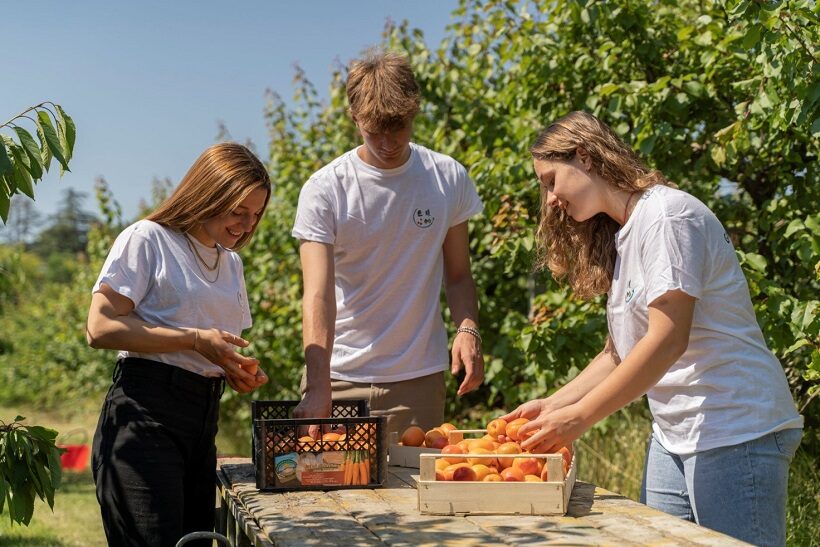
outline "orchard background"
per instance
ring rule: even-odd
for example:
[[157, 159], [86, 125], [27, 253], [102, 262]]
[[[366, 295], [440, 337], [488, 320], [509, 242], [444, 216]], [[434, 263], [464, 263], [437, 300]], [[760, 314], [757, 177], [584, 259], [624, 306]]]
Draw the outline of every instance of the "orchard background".
[[[482, 389], [447, 404], [452, 422], [474, 426], [526, 400], [547, 395], [575, 376], [602, 346], [606, 329], [603, 299], [579, 301], [546, 273], [533, 271], [534, 232], [538, 214], [539, 191], [527, 150], [541, 126], [572, 110], [588, 110], [612, 126], [649, 164], [714, 209], [732, 238], [749, 283], [757, 315], [768, 344], [783, 365], [796, 403], [806, 422], [804, 440], [791, 471], [788, 543], [803, 546], [819, 542], [820, 366], [820, 182], [817, 169], [820, 140], [819, 18], [816, 1], [535, 2], [510, 0], [461, 2], [443, 43], [431, 47], [419, 32], [400, 24], [386, 27], [382, 46], [408, 53], [422, 89], [422, 110], [415, 124], [414, 141], [452, 156], [466, 166], [486, 207], [483, 216], [470, 222], [473, 270], [480, 294], [481, 322], [487, 371]], [[116, 233], [133, 219], [124, 219], [104, 180], [99, 180], [97, 198], [99, 214], [85, 213], [76, 198], [31, 244], [9, 236], [24, 230], [24, 217], [35, 213], [13, 203], [0, 260], [0, 405], [60, 407], [72, 403], [98, 405], [110, 380], [114, 354], [87, 348], [84, 325], [93, 282]], [[297, 69], [292, 103], [270, 94], [266, 112], [270, 141], [264, 152], [276, 191], [251, 246], [242, 252], [254, 320], [248, 353], [260, 358], [272, 381], [252, 397], [264, 399], [296, 398], [301, 369], [301, 281], [297, 242], [290, 236], [299, 190], [312, 172], [359, 142], [345, 110], [345, 67], [337, 67], [328, 94], [317, 92], [306, 75]], [[636, 498], [649, 422], [645, 403], [641, 400], [597, 425], [579, 443], [582, 478]], [[225, 391], [220, 430], [236, 439], [230, 451], [249, 452], [249, 396]], [[151, 208], [176, 184], [155, 181]]]

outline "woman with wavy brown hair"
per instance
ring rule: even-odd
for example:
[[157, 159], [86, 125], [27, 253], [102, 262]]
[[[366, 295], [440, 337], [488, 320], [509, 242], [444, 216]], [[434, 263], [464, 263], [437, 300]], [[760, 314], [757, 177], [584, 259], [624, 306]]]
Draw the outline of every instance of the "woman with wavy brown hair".
[[782, 367], [765, 344], [731, 240], [714, 214], [696, 198], [674, 187], [660, 172], [649, 169], [610, 128], [589, 113], [572, 112], [544, 129], [530, 149], [541, 188], [541, 217], [538, 233], [541, 266], [549, 269], [556, 279], [566, 279], [577, 295], [586, 298], [607, 293], [608, 337], [604, 348], [577, 377], [548, 398], [527, 402], [503, 419], [529, 418], [518, 434], [529, 438], [521, 446], [533, 452], [552, 452], [574, 441], [598, 421], [647, 393], [653, 420], [641, 496], [648, 505], [758, 545], [784, 545], [788, 467], [802, 436], [802, 418], [796, 411]]
[[154, 213], [126, 228], [117, 238], [94, 285], [87, 325], [87, 339], [91, 347], [120, 350], [112, 383], [102, 409], [93, 444], [93, 473], [106, 536], [110, 545], [174, 545], [186, 533], [214, 529], [214, 475], [219, 402], [226, 383], [239, 393], [248, 393], [268, 381], [257, 360], [236, 351], [249, 345], [240, 332], [252, 326], [241, 259], [236, 252], [249, 242], [268, 203], [272, 188], [265, 167], [245, 146], [222, 142], [207, 149], [195, 162], [173, 194]]

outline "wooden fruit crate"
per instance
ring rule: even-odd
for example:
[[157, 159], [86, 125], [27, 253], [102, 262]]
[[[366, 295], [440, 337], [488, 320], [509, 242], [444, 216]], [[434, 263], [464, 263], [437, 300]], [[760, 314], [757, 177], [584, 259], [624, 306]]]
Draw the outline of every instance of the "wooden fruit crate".
[[[399, 444], [399, 437], [397, 432], [389, 432], [389, 438], [388, 451], [389, 465], [394, 466], [419, 469], [419, 456], [422, 454], [441, 454], [441, 449], [434, 448], [406, 446]], [[453, 430], [448, 433], [448, 440], [449, 444], [454, 444], [459, 442], [464, 439], [464, 434], [485, 434], [486, 430], [481, 429], [479, 430]]]
[[[420, 513], [437, 515], [490, 514], [554, 515], [566, 514], [577, 471], [577, 456], [574, 454], [567, 474], [563, 473], [563, 457], [559, 454], [505, 454], [503, 458], [544, 458], [549, 478], [560, 476], [560, 480], [550, 480], [546, 482], [478, 482], [436, 481], [435, 459], [447, 457], [447, 455], [420, 455], [420, 475], [417, 479], [418, 506]], [[462, 457], [485, 458], [499, 457], [493, 454], [467, 454]]]

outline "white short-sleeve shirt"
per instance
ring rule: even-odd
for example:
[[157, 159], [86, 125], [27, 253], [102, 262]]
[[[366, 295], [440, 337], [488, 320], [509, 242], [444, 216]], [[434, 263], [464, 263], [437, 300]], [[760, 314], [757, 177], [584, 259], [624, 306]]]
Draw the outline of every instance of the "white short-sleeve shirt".
[[[140, 220], [123, 230], [112, 247], [92, 291], [97, 292], [103, 282], [134, 303], [133, 315], [149, 324], [174, 327], [215, 328], [238, 334], [252, 325], [241, 259], [237, 253], [222, 248], [218, 278], [215, 272], [203, 271], [183, 234], [148, 220]], [[158, 361], [211, 377], [224, 375], [223, 370], [193, 350], [161, 353], [119, 352], [120, 357], [136, 357]], [[217, 250], [201, 244], [194, 238], [190, 238], [191, 242], [210, 265], [216, 261]]]
[[445, 370], [449, 364], [448, 344], [440, 307], [440, 295], [443, 277], [443, 243], [449, 229], [466, 221], [484, 208], [463, 165], [453, 159], [412, 143], [410, 158], [401, 167], [386, 170], [373, 167], [360, 159], [356, 149], [349, 151], [315, 173], [302, 188], [292, 235], [302, 240], [333, 244], [336, 306], [335, 338], [331, 359], [331, 378], [359, 382], [389, 382], [411, 379]]
[[672, 453], [686, 454], [748, 441], [777, 430], [802, 427], [802, 418], [797, 412], [781, 365], [767, 347], [755, 316], [747, 285], [732, 244], [719, 220], [703, 203], [685, 192], [665, 186], [656, 186], [644, 192], [627, 222], [616, 235], [617, 259], [607, 305], [609, 330], [619, 355], [623, 360], [648, 330], [648, 305], [669, 290], [682, 290], [696, 299], [688, 349], [647, 394], [654, 420], [653, 430], [663, 446]]

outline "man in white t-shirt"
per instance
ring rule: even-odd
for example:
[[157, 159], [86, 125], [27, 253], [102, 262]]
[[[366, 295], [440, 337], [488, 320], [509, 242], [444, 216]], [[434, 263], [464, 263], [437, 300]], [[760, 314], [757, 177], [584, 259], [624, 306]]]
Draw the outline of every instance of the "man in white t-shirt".
[[[445, 398], [444, 373], [449, 362], [453, 374], [466, 370], [457, 394], [462, 395], [478, 387], [483, 380], [483, 363], [478, 325], [477, 293], [470, 269], [467, 220], [484, 208], [464, 167], [451, 158], [410, 142], [414, 118], [419, 108], [419, 90], [406, 57], [393, 53], [374, 53], [352, 64], [347, 85], [351, 116], [362, 136], [363, 144], [336, 159], [312, 175], [301, 191], [293, 233], [299, 240], [304, 283], [303, 330], [306, 370], [302, 385], [303, 399], [294, 414], [298, 417], [326, 417], [330, 413], [331, 399], [367, 399], [373, 415], [387, 415], [389, 431], [401, 432], [413, 422], [427, 429], [442, 424]], [[440, 305], [442, 280], [453, 322], [458, 326], [450, 357]]]

